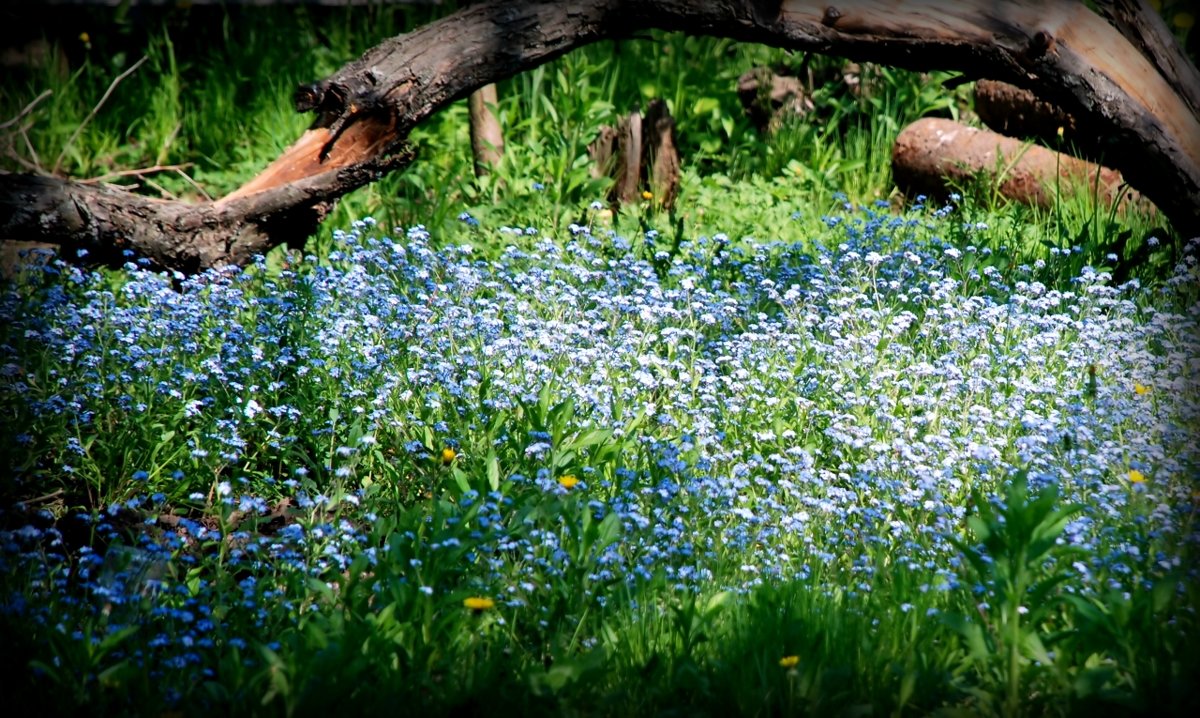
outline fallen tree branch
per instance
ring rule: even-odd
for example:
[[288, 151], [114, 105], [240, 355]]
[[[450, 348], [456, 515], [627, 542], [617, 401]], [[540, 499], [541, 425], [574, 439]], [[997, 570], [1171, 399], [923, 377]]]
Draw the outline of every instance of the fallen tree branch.
[[[162, 202], [30, 175], [0, 177], [0, 237], [49, 241], [93, 250], [93, 258], [127, 247], [162, 267], [190, 273], [225, 262], [241, 263], [279, 243], [302, 241], [340, 195], [406, 164], [412, 156], [401, 149], [409, 131], [436, 110], [482, 86], [542, 64], [579, 46], [651, 28], [719, 36], [919, 70], [945, 69], [1011, 82], [1058, 106], [1076, 119], [1080, 132], [1103, 138], [1104, 159], [1161, 209], [1182, 233], [1200, 232], [1200, 121], [1170, 79], [1117, 29], [1075, 0], [965, 0], [941, 4], [923, 0], [848, 0], [834, 4], [809, 0], [564, 0], [489, 1], [471, 5], [446, 18], [379, 44], [328, 78], [297, 90], [296, 109], [315, 112], [314, 126], [266, 170], [230, 196], [213, 203]], [[34, 205], [52, 217], [29, 210]]]
[[114, 78], [100, 99], [85, 118], [78, 126], [64, 145], [51, 170], [51, 174], [57, 175], [68, 151], [78, 137], [107, 101], [117, 87], [123, 80], [131, 75], [148, 60], [148, 56], [143, 56], [130, 67]]
[[1097, 0], [1096, 4], [1101, 16], [1107, 20], [1136, 48], [1150, 61], [1161, 76], [1190, 107], [1193, 113], [1200, 112], [1200, 73], [1187, 57], [1158, 11], [1145, 0]]
[[12, 118], [0, 124], [0, 131], [5, 130], [12, 126], [16, 125], [19, 121], [30, 113], [45, 99], [49, 97], [53, 94], [52, 90], [46, 89], [24, 107]]
[[123, 177], [140, 177], [151, 174], [167, 171], [180, 171], [194, 165], [189, 162], [187, 163], [168, 165], [157, 165], [150, 167], [110, 172], [99, 176], [79, 181], [82, 184], [96, 184]]
[[897, 137], [892, 154], [893, 175], [899, 188], [910, 196], [921, 194], [944, 198], [956, 187], [960, 188], [982, 179], [994, 186], [996, 191], [1007, 199], [1042, 208], [1050, 208], [1061, 194], [1073, 190], [1095, 192], [1099, 203], [1122, 210], [1134, 205], [1151, 212], [1154, 208], [1136, 193], [1128, 190], [1121, 172], [990, 131], [973, 128], [951, 120], [939, 118], [923, 118], [908, 125]]

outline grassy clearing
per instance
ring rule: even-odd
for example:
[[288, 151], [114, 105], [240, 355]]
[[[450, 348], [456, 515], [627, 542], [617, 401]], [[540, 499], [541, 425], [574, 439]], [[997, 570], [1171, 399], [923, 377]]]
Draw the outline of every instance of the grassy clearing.
[[[204, 275], [181, 283], [137, 268], [92, 274], [58, 263], [6, 280], [0, 298], [0, 457], [11, 469], [0, 486], [0, 613], [5, 701], [47, 712], [298, 715], [406, 707], [439, 713], [630, 714], [1193, 714], [1197, 656], [1195, 602], [1197, 268], [1151, 217], [1107, 215], [1080, 189], [1046, 215], [998, 203], [987, 187], [964, 187], [954, 204], [899, 207], [886, 168], [891, 136], [925, 112], [969, 113], [969, 104], [921, 76], [868, 67], [869, 92], [848, 93], [833, 61], [810, 60], [822, 83], [811, 118], [763, 139], [740, 114], [732, 81], [752, 64], [805, 62], [773, 50], [674, 36], [591, 47], [500, 86], [506, 165], [484, 182], [471, 176], [464, 106], [450, 107], [417, 133], [422, 159], [408, 171], [354, 194], [306, 253], [279, 251], [244, 271]], [[220, 25], [132, 24], [120, 59], [97, 31], [82, 69], [35, 78], [2, 100], [18, 108], [49, 85], [56, 93], [27, 132], [38, 157], [79, 176], [188, 161], [191, 178], [215, 196], [242, 183], [304, 126], [285, 103], [293, 83], [314, 79], [419, 15], [357, 13], [248, 15]], [[678, 213], [665, 215], [648, 202], [611, 214], [581, 158], [595, 128], [636, 102], [663, 96], [679, 119], [687, 166]], [[116, 75], [144, 50], [151, 60], [122, 83], [83, 131], [75, 131]], [[172, 195], [197, 193], [190, 181], [166, 173], [153, 180]], [[263, 76], [279, 84], [245, 91], [229, 78]]]

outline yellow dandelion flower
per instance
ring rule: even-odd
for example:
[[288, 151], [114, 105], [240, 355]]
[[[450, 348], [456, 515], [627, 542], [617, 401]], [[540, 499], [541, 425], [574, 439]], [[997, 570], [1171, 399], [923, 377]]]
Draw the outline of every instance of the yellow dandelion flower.
[[568, 490], [574, 488], [579, 483], [579, 479], [573, 475], [564, 475], [557, 480], [559, 484]]
[[784, 668], [793, 668], [799, 664], [799, 657], [796, 655], [783, 656], [779, 661], [779, 665]]
[[79, 34], [78, 38], [82, 43], [86, 44], [90, 43], [90, 35], [86, 31]]
[[649, 191], [643, 191], [641, 195], [643, 199], [648, 200], [652, 199], [653, 197], [653, 193]]
[[1182, 30], [1189, 30], [1194, 24], [1195, 18], [1190, 12], [1178, 12], [1172, 19], [1173, 24], [1178, 28]]
[[1128, 473], [1129, 481], [1134, 484], [1144, 483], [1146, 479], [1145, 475], [1137, 469], [1130, 469]]
[[1144, 395], [1150, 393], [1150, 388], [1145, 385], [1138, 383], [1136, 383], [1134, 387], [1134, 391], [1136, 395]]
[[493, 599], [485, 597], [468, 597], [463, 600], [464, 607], [473, 611], [481, 611], [490, 609], [494, 607], [495, 603]]
[[441, 453], [441, 460], [444, 465], [448, 465], [454, 461], [457, 456], [457, 452], [451, 447], [445, 447]]

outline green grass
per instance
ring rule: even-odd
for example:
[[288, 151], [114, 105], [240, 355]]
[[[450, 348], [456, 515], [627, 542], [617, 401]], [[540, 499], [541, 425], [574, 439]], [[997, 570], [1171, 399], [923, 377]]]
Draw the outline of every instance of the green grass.
[[[887, 169], [892, 138], [909, 120], [931, 113], [970, 119], [969, 96], [931, 77], [867, 66], [857, 96], [840, 84], [841, 62], [717, 40], [659, 35], [586, 48], [499, 85], [506, 158], [486, 180], [473, 177], [463, 103], [448, 107], [416, 131], [417, 163], [346, 198], [305, 252], [280, 250], [243, 272], [182, 281], [135, 270], [84, 272], [60, 263], [4, 280], [0, 297], [0, 463], [11, 468], [0, 483], [0, 682], [8, 705], [46, 713], [292, 715], [405, 710], [439, 714], [626, 715], [1191, 715], [1196, 707], [1195, 529], [1197, 456], [1195, 266], [1176, 262], [1182, 241], [1151, 216], [1108, 213], [1086, 188], [1070, 189], [1050, 212], [1001, 203], [988, 185], [964, 186], [956, 203], [901, 204]], [[78, 177], [176, 163], [213, 197], [238, 187], [303, 130], [306, 118], [290, 111], [291, 87], [327, 74], [367, 47], [439, 10], [367, 10], [241, 13], [207, 23], [180, 9], [96, 24], [68, 66], [6, 77], [1, 112], [10, 116], [48, 87], [55, 92], [27, 119], [25, 159]], [[599, 126], [656, 96], [677, 116], [685, 174], [675, 212], [644, 202], [609, 213], [586, 164], [586, 146]], [[819, 80], [812, 114], [761, 137], [743, 115], [732, 85], [758, 63], [810, 68]], [[202, 194], [177, 173], [159, 173], [141, 190], [197, 199]], [[116, 75], [147, 57], [79, 131]]]

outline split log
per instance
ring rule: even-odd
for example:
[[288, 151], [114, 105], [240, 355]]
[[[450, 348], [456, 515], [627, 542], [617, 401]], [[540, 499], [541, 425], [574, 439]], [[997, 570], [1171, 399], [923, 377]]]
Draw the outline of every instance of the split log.
[[664, 209], [673, 209], [679, 190], [681, 164], [675, 136], [675, 120], [670, 114], [665, 103], [660, 101], [653, 101], [649, 104], [644, 121], [644, 127], [647, 132], [647, 142], [646, 161], [648, 165], [648, 180], [656, 203]]
[[[337, 197], [411, 161], [404, 142], [412, 128], [440, 108], [482, 86], [546, 62], [584, 44], [649, 28], [719, 36], [925, 71], [941, 69], [1011, 82], [1070, 112], [1083, 134], [1104, 138], [1104, 157], [1162, 210], [1182, 233], [1200, 233], [1200, 123], [1183, 89], [1188, 71], [1149, 57], [1120, 30], [1076, 0], [946, 0], [847, 0], [834, 4], [812, 0], [484, 0], [402, 36], [386, 40], [323, 81], [302, 87], [296, 94], [296, 109], [316, 113], [312, 127], [265, 171], [230, 196], [212, 203], [161, 202], [61, 180], [25, 175], [0, 175], [0, 238], [54, 241], [68, 250], [87, 246], [93, 258], [113, 256], [120, 241], [160, 267], [189, 272], [228, 262], [242, 262], [272, 246], [304, 237]], [[1169, 48], [1153, 57], [1183, 57]], [[1164, 40], [1143, 34], [1150, 46]]]
[[593, 162], [591, 173], [593, 177], [611, 177], [615, 183], [607, 196], [611, 204], [625, 204], [637, 202], [642, 196], [643, 189], [650, 192], [655, 202], [665, 209], [671, 209], [677, 197], [680, 178], [680, 161], [675, 138], [675, 124], [664, 102], [656, 99], [650, 102], [644, 115], [636, 111], [620, 118], [616, 127], [602, 126], [598, 137], [587, 147]]
[[1059, 192], [1068, 189], [1087, 191], [1093, 188], [1097, 191], [1099, 200], [1110, 206], [1118, 202], [1121, 209], [1136, 203], [1149, 210], [1148, 203], [1135, 192], [1129, 191], [1120, 172], [990, 131], [970, 127], [948, 119], [924, 118], [907, 126], [896, 138], [892, 158], [894, 179], [898, 187], [909, 196], [923, 194], [944, 199], [954, 186], [961, 187], [982, 179], [995, 184], [999, 193], [1008, 199], [1043, 208], [1051, 207]]
[[491, 108], [496, 106], [498, 99], [496, 85], [492, 83], [480, 88], [471, 94], [469, 100], [469, 126], [475, 173], [477, 177], [482, 177], [491, 170], [499, 166], [503, 153], [503, 135], [500, 125]]

